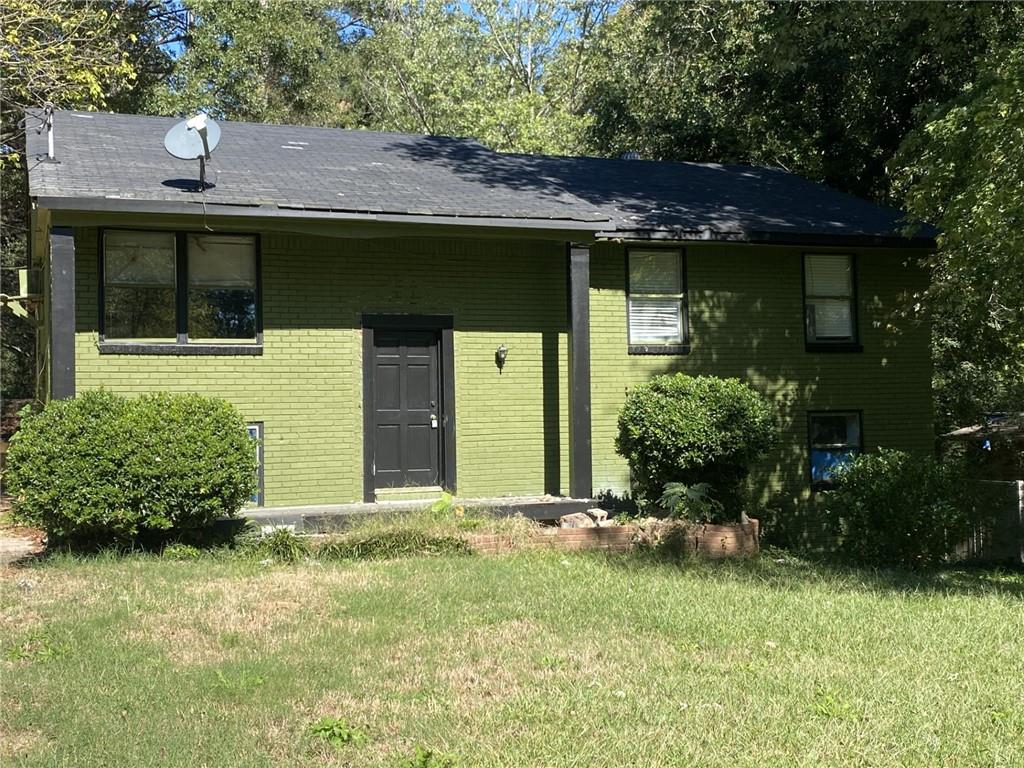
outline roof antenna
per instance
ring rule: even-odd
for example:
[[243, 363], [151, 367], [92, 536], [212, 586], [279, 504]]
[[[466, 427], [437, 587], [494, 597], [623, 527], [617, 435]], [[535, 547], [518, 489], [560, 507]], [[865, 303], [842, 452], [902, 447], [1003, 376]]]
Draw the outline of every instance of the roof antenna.
[[189, 160], [199, 159], [200, 165], [200, 177], [198, 187], [192, 191], [203, 192], [214, 185], [207, 184], [205, 177], [206, 161], [211, 160], [211, 153], [218, 145], [221, 133], [220, 126], [205, 113], [199, 112], [194, 117], [176, 124], [165, 134], [164, 145], [167, 152], [178, 159]]
[[53, 102], [48, 101], [43, 104], [43, 117], [42, 121], [37, 129], [37, 134], [41, 134], [44, 129], [47, 131], [47, 149], [46, 162], [57, 162], [55, 158], [53, 127], [53, 121], [54, 106]]

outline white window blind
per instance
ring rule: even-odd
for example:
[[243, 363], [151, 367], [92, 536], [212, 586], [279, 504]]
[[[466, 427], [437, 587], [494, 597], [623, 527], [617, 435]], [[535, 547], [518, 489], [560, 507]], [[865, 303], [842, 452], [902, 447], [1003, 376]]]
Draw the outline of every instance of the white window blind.
[[852, 289], [850, 256], [841, 255], [807, 255], [806, 260], [806, 288], [808, 296], [835, 296], [850, 297]]
[[253, 288], [256, 283], [255, 244], [252, 237], [232, 237], [197, 235], [190, 235], [188, 241], [188, 275], [190, 285], [197, 286], [223, 288]]
[[636, 345], [665, 345], [682, 343], [684, 339], [682, 304], [683, 298], [683, 281], [681, 267], [681, 254], [677, 251], [654, 250], [650, 251], [632, 250], [629, 254], [629, 290], [628, 307], [629, 343]]
[[805, 257], [805, 291], [807, 310], [807, 337], [809, 341], [851, 341], [854, 337], [852, 262], [850, 255], [837, 254], [810, 254]]

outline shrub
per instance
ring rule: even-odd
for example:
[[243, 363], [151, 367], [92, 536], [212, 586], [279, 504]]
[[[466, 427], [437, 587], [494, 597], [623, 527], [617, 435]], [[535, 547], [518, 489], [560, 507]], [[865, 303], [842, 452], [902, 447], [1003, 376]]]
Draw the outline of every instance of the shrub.
[[101, 390], [67, 400], [53, 401], [42, 410], [25, 416], [9, 447], [7, 481], [14, 500], [14, 515], [19, 521], [44, 528], [57, 538], [125, 540], [148, 534], [204, 527], [225, 516], [235, 515], [252, 494], [255, 486], [255, 452], [240, 414], [227, 402], [194, 394], [152, 394], [129, 400]]
[[629, 391], [619, 415], [616, 449], [628, 462], [633, 474], [638, 500], [643, 503], [656, 503], [669, 483], [681, 483], [687, 486], [708, 485], [710, 495], [722, 504], [726, 512], [738, 516], [741, 486], [752, 462], [764, 455], [776, 442], [775, 410], [767, 399], [739, 380], [677, 374], [659, 376]]
[[837, 474], [837, 489], [827, 494], [826, 511], [838, 534], [840, 555], [860, 564], [921, 568], [941, 563], [966, 539], [975, 525], [982, 523], [983, 503], [979, 503], [977, 485], [966, 478], [962, 464], [955, 461], [941, 461], [929, 456], [918, 456], [895, 450], [882, 449], [877, 453], [861, 455]]

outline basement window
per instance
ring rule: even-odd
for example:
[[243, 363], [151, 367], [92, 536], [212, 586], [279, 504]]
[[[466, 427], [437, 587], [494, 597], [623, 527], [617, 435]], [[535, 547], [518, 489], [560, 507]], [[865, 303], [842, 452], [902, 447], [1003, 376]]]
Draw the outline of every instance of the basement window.
[[856, 314], [854, 260], [849, 254], [805, 254], [804, 259], [804, 291], [806, 343], [809, 351], [859, 351], [856, 327]]
[[258, 354], [261, 341], [258, 237], [247, 235], [231, 235], [108, 229], [101, 234], [101, 274], [100, 351], [107, 353], [150, 354]]
[[682, 354], [689, 351], [688, 337], [684, 255], [679, 249], [630, 249], [627, 254], [628, 270], [628, 285], [627, 300], [629, 353], [634, 354]]
[[253, 441], [256, 460], [257, 489], [250, 499], [250, 503], [255, 506], [260, 507], [264, 505], [264, 427], [263, 422], [254, 422], [248, 424], [246, 428], [250, 439]]
[[829, 490], [834, 488], [836, 471], [846, 466], [863, 450], [862, 437], [861, 412], [851, 411], [849, 412], [818, 412], [809, 414], [810, 475], [812, 490]]

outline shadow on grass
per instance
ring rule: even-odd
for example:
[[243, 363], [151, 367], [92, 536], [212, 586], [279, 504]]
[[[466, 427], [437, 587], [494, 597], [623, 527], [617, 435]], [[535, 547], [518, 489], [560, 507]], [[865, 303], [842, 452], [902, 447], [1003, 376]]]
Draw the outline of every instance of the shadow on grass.
[[192, 550], [197, 554], [215, 554], [249, 546], [258, 535], [258, 531], [243, 518], [219, 521], [214, 525], [207, 528], [166, 532], [154, 532], [129, 540], [114, 540], [107, 538], [60, 539], [51, 537], [44, 550], [16, 562], [15, 567], [71, 560], [108, 560], [135, 557], [162, 556], [168, 549], [176, 547]]
[[629, 570], [674, 570], [711, 581], [732, 580], [779, 591], [798, 590], [812, 585], [846, 591], [887, 592], [906, 594], [936, 594], [978, 596], [996, 595], [1024, 599], [1024, 569], [999, 567], [949, 566], [926, 571], [915, 572], [896, 568], [876, 568], [858, 567], [817, 558], [796, 555], [780, 550], [767, 550], [756, 558], [712, 560], [648, 550], [635, 550], [629, 553], [603, 555], [611, 567]]

